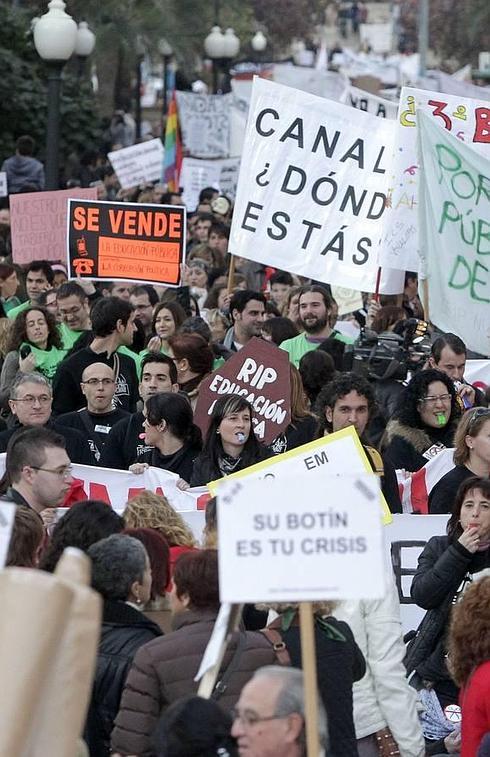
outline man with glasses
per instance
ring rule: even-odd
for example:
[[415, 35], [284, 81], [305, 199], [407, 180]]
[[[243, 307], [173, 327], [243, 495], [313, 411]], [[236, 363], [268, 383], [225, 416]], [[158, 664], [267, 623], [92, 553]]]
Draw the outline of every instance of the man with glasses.
[[27, 506], [40, 513], [47, 508], [55, 508], [61, 506], [73, 481], [70, 458], [67, 454], [63, 437], [48, 428], [39, 427], [26, 429], [15, 433], [8, 446], [6, 460], [6, 472], [9, 478], [10, 486], [3, 498], [18, 505]]
[[437, 337], [431, 346], [431, 355], [429, 359], [429, 366], [445, 373], [454, 383], [462, 405], [466, 409], [473, 406], [486, 406], [487, 404], [484, 393], [467, 382], [464, 377], [467, 357], [466, 344], [455, 334], [448, 332]]
[[95, 464], [99, 462], [104, 445], [112, 428], [116, 423], [130, 415], [127, 411], [114, 407], [113, 401], [115, 390], [114, 372], [109, 366], [103, 363], [94, 363], [86, 368], [82, 375], [81, 388], [87, 403], [85, 408], [59, 416], [56, 421], [58, 425], [68, 427], [79, 431], [86, 436]]
[[50, 383], [42, 374], [34, 372], [29, 374], [18, 374], [11, 388], [9, 403], [13, 418], [12, 427], [0, 433], [0, 452], [5, 452], [10, 439], [17, 430], [23, 427], [45, 427], [56, 432], [64, 438], [67, 453], [72, 461], [81, 464], [94, 464], [84, 433], [59, 424], [51, 419], [52, 392]]
[[57, 291], [57, 299], [58, 311], [61, 321], [59, 325], [59, 329], [63, 342], [64, 349], [71, 349], [80, 337], [91, 329], [89, 296], [77, 282], [73, 281], [69, 281], [59, 287]]
[[141, 326], [147, 339], [150, 335], [152, 330], [152, 322], [153, 308], [158, 302], [158, 296], [153, 286], [149, 285], [137, 285], [132, 288], [130, 292], [130, 300], [135, 312], [135, 319]]
[[[236, 707], [232, 712], [233, 719], [232, 736], [237, 740], [239, 757], [306, 757], [305, 732], [305, 715], [303, 674], [301, 670], [279, 666], [266, 666], [256, 670], [252, 678], [243, 688]], [[328, 744], [327, 721], [323, 705], [318, 701], [318, 727], [320, 748], [326, 750]]]

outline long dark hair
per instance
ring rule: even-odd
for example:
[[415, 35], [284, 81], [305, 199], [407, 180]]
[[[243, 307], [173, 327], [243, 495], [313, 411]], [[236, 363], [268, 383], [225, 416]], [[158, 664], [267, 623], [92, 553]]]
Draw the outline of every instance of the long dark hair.
[[[211, 416], [211, 421], [205, 439], [203, 450], [209, 456], [215, 470], [219, 471], [219, 460], [224, 454], [221, 438], [218, 432], [219, 427], [224, 418], [234, 413], [249, 409], [251, 421], [253, 417], [252, 405], [242, 396], [231, 394], [219, 398], [214, 406]], [[253, 430], [253, 423], [247, 440], [244, 445], [241, 457], [243, 464], [239, 467], [243, 468], [253, 464], [259, 460], [261, 446]]]
[[51, 347], [62, 348], [62, 343], [61, 338], [58, 330], [55, 318], [47, 309], [39, 305], [35, 305], [27, 308], [19, 313], [13, 322], [7, 346], [7, 352], [12, 351], [17, 351], [23, 342], [28, 342], [26, 324], [27, 316], [34, 311], [40, 311], [45, 318], [48, 329], [47, 347], [48, 351]]
[[460, 522], [461, 507], [468, 493], [473, 490], [479, 490], [490, 502], [490, 479], [486, 478], [481, 478], [477, 476], [471, 476], [462, 483], [458, 488], [449, 520], [447, 524], [446, 532], [451, 542], [457, 541], [463, 532]]
[[426, 396], [429, 385], [434, 382], [438, 381], [444, 384], [447, 389], [447, 393], [451, 395], [451, 413], [447, 425], [456, 421], [459, 415], [459, 408], [457, 403], [456, 392], [452, 380], [444, 373], [435, 369], [427, 369], [415, 374], [400, 396], [394, 416], [398, 420], [407, 425], [418, 428], [424, 428], [424, 424], [421, 418], [419, 410], [419, 402]]
[[170, 392], [162, 392], [148, 398], [146, 402], [146, 416], [148, 423], [152, 426], [157, 426], [163, 419], [167, 424], [171, 433], [178, 439], [183, 442], [188, 442], [194, 447], [202, 448], [202, 437], [200, 429], [193, 422], [193, 412], [188, 398], [181, 394], [177, 394]]
[[175, 331], [177, 332], [187, 316], [185, 311], [179, 303], [175, 301], [166, 301], [158, 304], [154, 309], [152, 321], [152, 335], [156, 334], [155, 326], [157, 317], [162, 310], [165, 309], [169, 311], [173, 318], [175, 326]]

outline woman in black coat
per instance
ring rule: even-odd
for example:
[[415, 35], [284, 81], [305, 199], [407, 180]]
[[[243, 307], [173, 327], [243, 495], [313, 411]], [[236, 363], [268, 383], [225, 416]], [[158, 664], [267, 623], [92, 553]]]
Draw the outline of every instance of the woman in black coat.
[[110, 737], [126, 678], [137, 650], [146, 643], [162, 635], [160, 628], [143, 614], [142, 609], [150, 598], [152, 575], [148, 555], [142, 543], [133, 537], [117, 534], [97, 542], [89, 548], [88, 553], [92, 561], [92, 585], [104, 598], [102, 625], [93, 690], [84, 733], [84, 738], [89, 748], [91, 757], [110, 757]]
[[458, 689], [450, 677], [446, 664], [446, 637], [449, 626], [451, 607], [468, 582], [473, 581], [473, 575], [490, 567], [490, 480], [472, 477], [462, 483], [457, 493], [452, 513], [448, 523], [446, 536], [435, 536], [430, 539], [420, 556], [411, 587], [411, 595], [416, 604], [428, 611], [413, 643], [408, 649], [406, 661], [409, 674], [415, 669], [423, 682], [430, 682], [443, 706], [458, 702]]

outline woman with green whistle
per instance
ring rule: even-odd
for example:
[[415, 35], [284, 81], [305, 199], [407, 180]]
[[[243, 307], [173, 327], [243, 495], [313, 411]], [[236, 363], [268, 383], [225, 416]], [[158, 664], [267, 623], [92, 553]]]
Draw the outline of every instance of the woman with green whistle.
[[393, 417], [388, 423], [382, 443], [382, 448], [384, 455], [396, 469], [403, 469], [410, 472], [417, 471], [441, 450], [453, 446], [453, 436], [460, 414], [453, 382], [443, 373], [434, 369], [419, 371], [411, 380], [400, 396], [398, 405]]

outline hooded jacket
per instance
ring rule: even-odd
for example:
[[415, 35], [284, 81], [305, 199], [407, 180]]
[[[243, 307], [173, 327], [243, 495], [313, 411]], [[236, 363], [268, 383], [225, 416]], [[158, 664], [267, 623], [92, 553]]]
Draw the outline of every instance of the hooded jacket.
[[30, 156], [15, 155], [4, 161], [1, 170], [7, 172], [7, 185], [9, 194], [17, 193], [21, 192], [23, 188], [27, 186], [35, 190], [43, 190], [45, 185], [44, 167], [41, 162]]
[[383, 457], [389, 461], [395, 469], [403, 469], [414, 472], [421, 468], [444, 447], [451, 447], [455, 428], [454, 424], [450, 422], [442, 428], [410, 426], [397, 419], [392, 419], [387, 425], [385, 435], [382, 441], [382, 447]]

